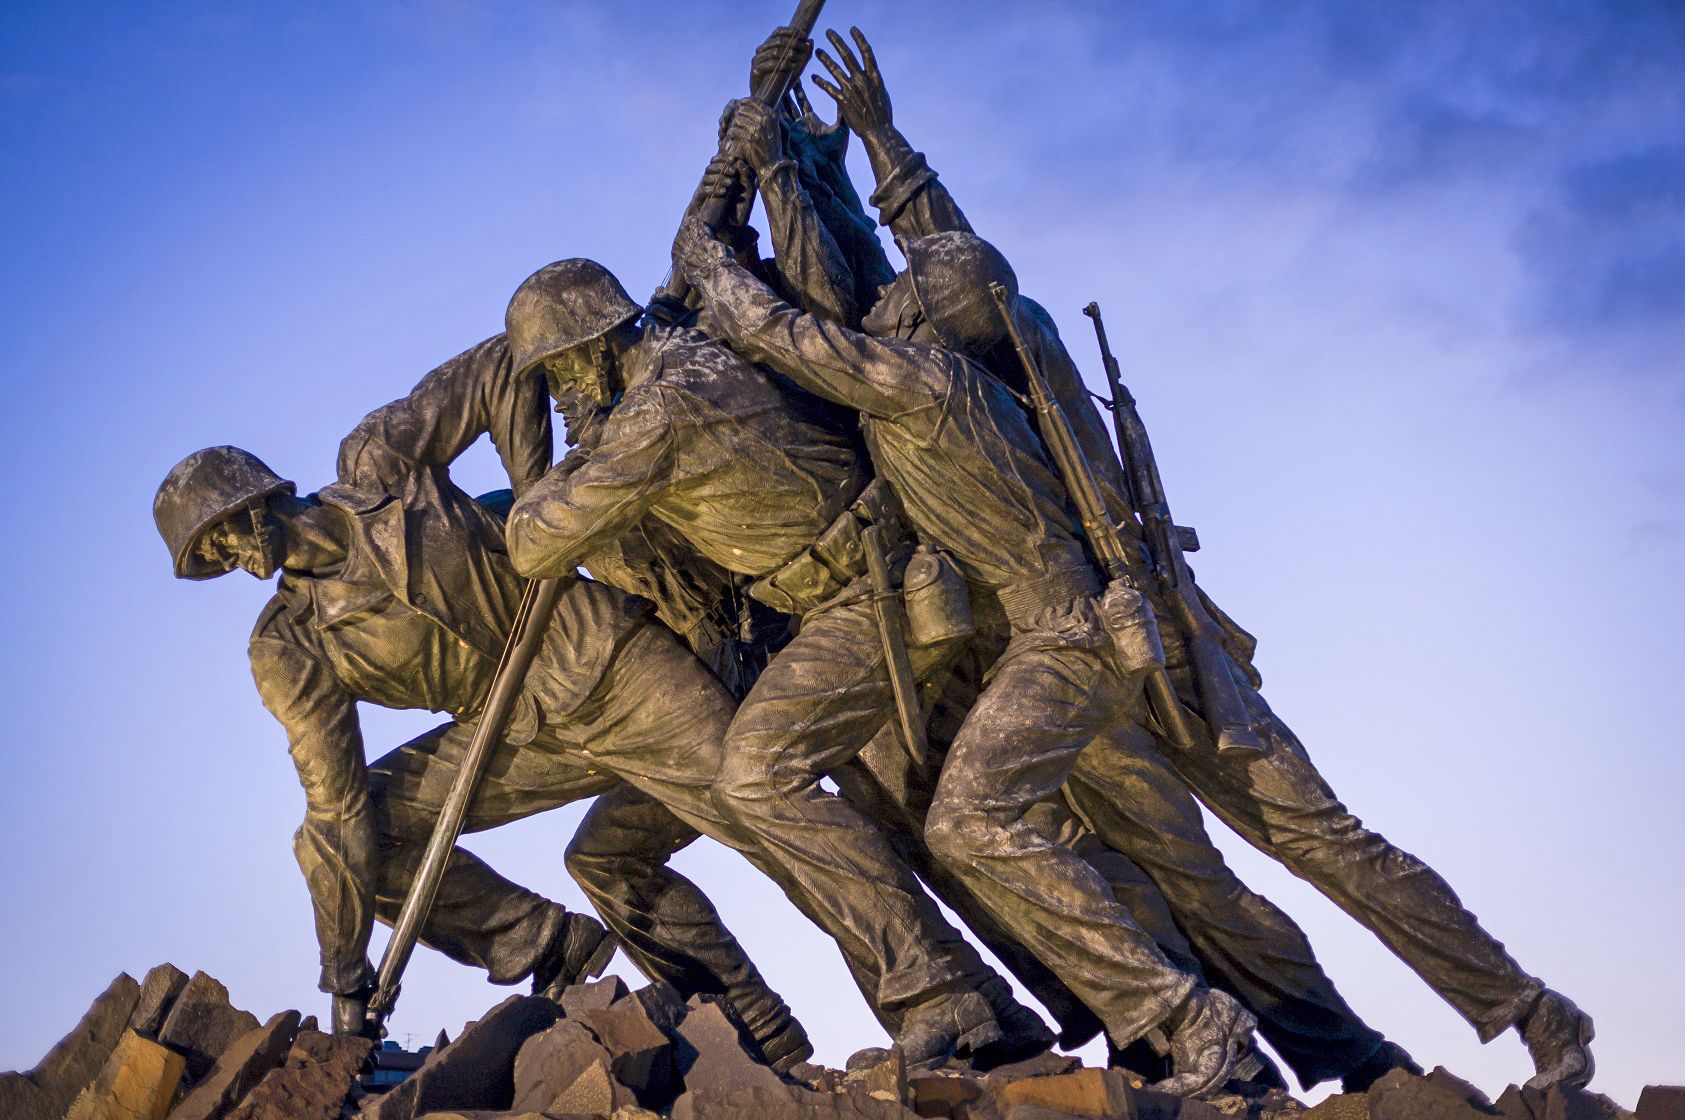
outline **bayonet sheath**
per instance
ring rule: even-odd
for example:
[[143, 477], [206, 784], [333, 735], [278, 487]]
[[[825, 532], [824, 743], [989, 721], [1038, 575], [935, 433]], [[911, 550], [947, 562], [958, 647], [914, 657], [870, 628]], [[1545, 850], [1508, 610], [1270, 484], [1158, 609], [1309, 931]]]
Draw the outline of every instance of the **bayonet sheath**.
[[874, 524], [866, 527], [861, 534], [873, 607], [891, 685], [902, 742], [914, 762], [922, 767], [928, 764], [929, 754], [924, 715], [905, 642], [905, 615], [899, 589], [895, 587], [889, 572], [880, 526]]

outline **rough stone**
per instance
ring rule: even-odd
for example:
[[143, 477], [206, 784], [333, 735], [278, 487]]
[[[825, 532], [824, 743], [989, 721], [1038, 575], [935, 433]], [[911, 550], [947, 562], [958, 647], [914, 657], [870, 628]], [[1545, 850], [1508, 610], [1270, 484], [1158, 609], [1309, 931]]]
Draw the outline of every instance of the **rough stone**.
[[1622, 1108], [1605, 1095], [1556, 1085], [1544, 1093], [1545, 1106], [1544, 1120], [1630, 1120], [1634, 1114]]
[[183, 1056], [128, 1029], [116, 1043], [95, 1080], [75, 1097], [64, 1120], [163, 1120], [175, 1098], [185, 1067]]
[[849, 1093], [821, 1093], [788, 1084], [781, 1084], [776, 1087], [754, 1087], [734, 1089], [706, 1088], [687, 1092], [678, 1098], [671, 1113], [672, 1120], [916, 1120], [916, 1114], [897, 1103]]
[[59, 1120], [81, 1091], [99, 1075], [127, 1028], [140, 994], [140, 985], [126, 973], [120, 973], [94, 1001], [74, 1028], [58, 1042], [36, 1066], [24, 1075], [40, 1092], [40, 1098], [14, 1087], [13, 1095], [26, 1107], [32, 1099], [45, 1110], [34, 1114], [21, 1111], [15, 1114], [19, 1120]]
[[49, 1095], [21, 1072], [0, 1073], [0, 1116], [25, 1120], [50, 1120], [58, 1114], [54, 1113]]
[[572, 985], [565, 989], [559, 1002], [570, 1018], [586, 1010], [605, 1010], [630, 993], [619, 976], [610, 975], [586, 983]]
[[286, 1011], [274, 1016], [262, 1026], [239, 1037], [224, 1050], [207, 1076], [191, 1090], [170, 1115], [171, 1120], [221, 1120], [272, 1071], [285, 1061], [296, 1035], [301, 1013], [296, 1011]]
[[632, 1091], [619, 1083], [614, 1077], [607, 1062], [599, 1060], [592, 1063], [566, 1088], [542, 1110], [548, 1115], [605, 1116], [620, 1107], [638, 1103]]
[[1644, 1087], [1638, 1100], [1636, 1114], [1637, 1120], [1685, 1120], [1685, 1086], [1652, 1085]]
[[1505, 1089], [1495, 1103], [1495, 1110], [1506, 1120], [1544, 1120], [1547, 1106], [1544, 1092], [1511, 1084]]
[[563, 1016], [562, 1008], [546, 998], [516, 995], [504, 1000], [479, 1020], [468, 1025], [448, 1047], [432, 1052], [422, 1066], [404, 1082], [371, 1102], [360, 1115], [368, 1120], [412, 1120], [427, 1113], [453, 1109], [508, 1110], [514, 1098], [514, 1071], [517, 1055], [528, 1039], [554, 1025]]
[[1004, 1114], [1004, 1120], [1075, 1120], [1075, 1114], [1028, 1104], [1016, 1104], [1007, 1108]]
[[1362, 1093], [1333, 1094], [1304, 1113], [1304, 1120], [1370, 1120], [1367, 1093]]
[[312, 1030], [303, 1030], [303, 1022], [282, 1066], [269, 1072], [229, 1115], [229, 1120], [337, 1120], [373, 1043], [370, 1039], [348, 1036], [334, 1036]]
[[687, 1092], [706, 1089], [717, 1094], [759, 1088], [774, 1092], [783, 1090], [786, 1085], [776, 1072], [755, 1060], [746, 1049], [737, 1028], [717, 1004], [708, 1003], [692, 1009], [678, 1027], [679, 1038], [673, 1047], [679, 1073]]
[[1544, 1091], [1511, 1085], [1500, 1096], [1493, 1110], [1505, 1120], [1628, 1120], [1633, 1114], [1622, 1108], [1604, 1095], [1558, 1086]]
[[1495, 1111], [1493, 1103], [1485, 1093], [1471, 1083], [1450, 1072], [1442, 1066], [1437, 1066], [1426, 1076], [1426, 1080], [1438, 1087], [1454, 1094], [1478, 1110], [1489, 1113]]
[[997, 1067], [986, 1074], [982, 1079], [985, 1085], [994, 1086], [1021, 1079], [1066, 1074], [1082, 1067], [1080, 1059], [1047, 1051], [1023, 1061]]
[[428, 1113], [417, 1120], [559, 1120], [541, 1113], [498, 1110], [449, 1110]]
[[636, 1106], [623, 1106], [615, 1110], [609, 1120], [661, 1120], [658, 1113]]
[[1130, 1093], [1124, 1078], [1118, 1071], [1087, 1067], [1073, 1072], [1018, 1080], [999, 1086], [995, 1092], [1008, 1112], [1015, 1105], [1028, 1105], [1083, 1117], [1105, 1118], [1125, 1115], [1130, 1105]]
[[551, 1104], [591, 1065], [611, 1062], [611, 1056], [582, 1023], [566, 1018], [529, 1038], [521, 1047], [513, 1067], [514, 1089], [511, 1106], [514, 1110], [548, 1111]]
[[169, 1012], [188, 982], [188, 976], [173, 964], [164, 963], [148, 971], [141, 984], [136, 1006], [129, 1020], [129, 1028], [146, 1037], [156, 1039]]
[[849, 1080], [855, 1082], [866, 1094], [881, 1100], [891, 1100], [905, 1105], [910, 1099], [904, 1058], [899, 1047], [892, 1047], [887, 1058], [883, 1062], [849, 1074]]
[[919, 1116], [928, 1118], [951, 1117], [959, 1107], [977, 1100], [984, 1092], [976, 1081], [966, 1077], [930, 1075], [911, 1078], [908, 1083], [910, 1106]]
[[1371, 1120], [1475, 1120], [1496, 1114], [1494, 1109], [1480, 1107], [1484, 1097], [1474, 1090], [1477, 1100], [1470, 1100], [1463, 1092], [1473, 1088], [1448, 1074], [1438, 1080], [1412, 1075], [1396, 1068], [1383, 1076], [1369, 1089], [1368, 1102]]
[[684, 998], [671, 984], [659, 982], [638, 989], [611, 1006], [611, 1010], [629, 1010], [635, 1007], [642, 1012], [649, 1021], [671, 1039], [676, 1037], [677, 1027], [689, 1010]]
[[177, 996], [158, 1033], [157, 1040], [183, 1054], [187, 1061], [187, 1074], [192, 1081], [200, 1080], [211, 1070], [217, 1059], [234, 1040], [258, 1028], [260, 1024], [254, 1015], [230, 1005], [226, 988], [218, 981], [201, 971], [194, 974]]
[[640, 1104], [651, 1107], [669, 1105], [677, 1092], [675, 1072], [670, 1040], [649, 1018], [641, 1005], [628, 998], [605, 1010], [581, 1012], [577, 1020], [586, 1027], [609, 1054], [614, 1079], [635, 1093]]

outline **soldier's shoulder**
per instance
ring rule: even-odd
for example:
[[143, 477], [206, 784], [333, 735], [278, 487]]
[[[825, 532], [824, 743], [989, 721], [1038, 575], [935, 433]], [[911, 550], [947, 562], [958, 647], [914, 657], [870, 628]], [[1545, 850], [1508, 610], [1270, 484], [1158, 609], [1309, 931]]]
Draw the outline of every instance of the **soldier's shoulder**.
[[699, 331], [681, 328], [669, 330], [661, 340], [657, 381], [673, 388], [704, 391], [741, 382], [746, 374], [756, 379], [762, 379], [756, 367], [724, 344]]
[[284, 575], [277, 589], [259, 613], [248, 641], [248, 655], [255, 665], [261, 660], [273, 659], [284, 651], [302, 649], [308, 636], [308, 627], [301, 627], [298, 620], [301, 611], [307, 609], [306, 592]]

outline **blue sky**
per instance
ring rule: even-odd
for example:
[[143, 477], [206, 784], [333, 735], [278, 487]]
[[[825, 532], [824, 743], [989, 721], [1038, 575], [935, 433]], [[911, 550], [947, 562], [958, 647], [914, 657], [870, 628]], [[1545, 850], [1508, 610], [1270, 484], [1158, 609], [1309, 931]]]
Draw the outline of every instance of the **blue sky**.
[[[1155, 441], [1178, 517], [1202, 530], [1201, 583], [1255, 634], [1268, 695], [1354, 812], [1440, 869], [1520, 960], [1597, 1017], [1601, 1089], [1631, 1105], [1641, 1084], [1685, 1077], [1679, 681], [1685, 461], [1685, 13], [1663, 1], [916, 4], [831, 0], [828, 19], [873, 36], [901, 124], [1099, 378], [1082, 304], [1097, 298]], [[0, 214], [4, 214], [0, 518], [12, 529], [0, 599], [11, 728], [0, 787], [2, 1067], [29, 1066], [114, 973], [166, 960], [219, 975], [244, 1007], [320, 1010], [307, 898], [288, 843], [303, 810], [280, 730], [260, 707], [244, 661], [244, 639], [267, 591], [250, 580], [176, 583], [149, 519], [151, 492], [172, 462], [208, 443], [242, 444], [309, 489], [328, 481], [336, 441], [366, 412], [499, 325], [509, 292], [535, 267], [560, 256], [594, 256], [640, 294], [660, 281], [676, 220], [711, 151], [720, 105], [743, 90], [751, 47], [787, 14], [779, 4], [440, 3], [9, 4], [0, 22]], [[1264, 857], [1220, 835], [1238, 870], [1297, 916], [1353, 1005], [1428, 1065], [1444, 1064], [1494, 1091], [1527, 1071], [1513, 1035], [1487, 1047], [1363, 930]], [[734, 857], [705, 841], [681, 855], [834, 1063], [880, 1038], [830, 946]], [[502, 993], [426, 951], [418, 956], [394, 1030], [423, 1041], [474, 1016]], [[578, 905], [559, 858], [580, 812], [573, 808], [471, 842], [512, 877]], [[371, 711], [369, 749], [383, 752], [432, 718]], [[496, 485], [495, 459], [481, 448], [456, 473], [470, 488]]]

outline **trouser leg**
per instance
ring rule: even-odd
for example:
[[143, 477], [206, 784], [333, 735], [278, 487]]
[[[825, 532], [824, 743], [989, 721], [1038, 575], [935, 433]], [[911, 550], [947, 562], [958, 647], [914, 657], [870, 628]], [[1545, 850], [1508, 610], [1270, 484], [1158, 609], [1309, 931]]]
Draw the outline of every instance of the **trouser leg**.
[[1295, 737], [1254, 691], [1242, 688], [1266, 749], [1266, 756], [1250, 761], [1227, 760], [1208, 748], [1175, 752], [1170, 758], [1191, 788], [1232, 829], [1313, 885], [1374, 934], [1474, 1026], [1483, 1042], [1497, 1036], [1529, 1009], [1543, 984], [1526, 973], [1462, 903], [1447, 882], [1424, 863], [1368, 829], [1336, 798]]
[[309, 746], [295, 745], [291, 753], [306, 800], [306, 818], [293, 837], [293, 848], [311, 898], [321, 966], [319, 988], [326, 993], [351, 995], [368, 989], [375, 977], [367, 955], [371, 933], [378, 860], [375, 816], [359, 742], [353, 735], [345, 743], [356, 749], [324, 750], [322, 737], [310, 737]]
[[[851, 759], [885, 725], [893, 700], [870, 604], [858, 601], [830, 609], [804, 621], [803, 631], [767, 667], [732, 721], [715, 790], [716, 803], [729, 820], [752, 836], [802, 908], [852, 953], [871, 959], [880, 982], [874, 1004], [889, 1016], [954, 993], [977, 989], [994, 976], [974, 950], [943, 917], [883, 832], [843, 799], [821, 789], [819, 780]], [[915, 670], [926, 677], [950, 651], [914, 650]]]
[[566, 853], [567, 868], [637, 967], [650, 979], [668, 982], [685, 995], [723, 994], [755, 1039], [769, 1039], [788, 1029], [792, 1014], [782, 999], [769, 987], [705, 895], [696, 885], [667, 866], [670, 856], [693, 841], [700, 833], [650, 796], [624, 783], [599, 797], [584, 818]]
[[950, 749], [929, 815], [926, 838], [934, 854], [961, 878], [1002, 925], [1046, 964], [1095, 1012], [1116, 1044], [1125, 1047], [1168, 1017], [1188, 996], [1198, 982], [1175, 967], [1116, 900], [1100, 875], [1076, 854], [1044, 837], [1025, 817], [1034, 805], [1057, 794], [1085, 745], [1102, 729], [1124, 715], [1124, 687], [1110, 668], [1104, 634], [1090, 608], [1068, 623], [1084, 632], [1074, 641], [1065, 626], [1015, 637]]
[[[420, 932], [421, 941], [459, 962], [486, 969], [491, 983], [512, 984], [531, 974], [566, 916], [566, 908], [507, 880], [467, 850], [453, 848], [434, 903]], [[395, 921], [470, 739], [472, 727], [447, 723], [394, 750], [369, 769], [382, 845], [377, 914], [388, 925]], [[559, 756], [501, 746], [481, 780], [464, 831], [480, 831], [600, 793], [616, 783], [611, 774], [591, 774]]]
[[[934, 775], [916, 771], [893, 728], [884, 728], [854, 760], [831, 774], [846, 799], [882, 829], [901, 859], [929, 889], [1057, 1021], [1060, 1028], [1059, 1042], [1068, 1048], [1080, 1045], [1102, 1032], [1100, 1022], [1052, 972], [1008, 933], [958, 878], [932, 856], [924, 837], [926, 814], [934, 785]], [[896, 1024], [885, 1023], [891, 1034], [896, 1033]], [[933, 739], [933, 751], [944, 749]], [[1012, 999], [1007, 987], [1003, 999]]]
[[[1212, 985], [1228, 991], [1258, 1015], [1262, 1033], [1306, 1086], [1347, 1073], [1368, 1057], [1383, 1040], [1343, 1000], [1317, 961], [1306, 936], [1288, 916], [1239, 880], [1210, 841], [1194, 799], [1144, 731], [1134, 724], [1112, 728], [1085, 750], [1065, 787], [1070, 802], [1107, 845], [1123, 853], [1146, 873], [1198, 956]], [[1131, 907], [1139, 921], [1143, 911]]]
[[[807, 918], [818, 921], [805, 895], [776, 862], [768, 860], [750, 833], [728, 820], [716, 806], [712, 790], [720, 772], [724, 738], [736, 706], [719, 679], [666, 629], [651, 625], [627, 641], [590, 702], [544, 733], [562, 749], [575, 752], [593, 766], [611, 770], [631, 785], [663, 804], [686, 824], [743, 855], [756, 868], [773, 880]], [[869, 953], [855, 941], [835, 938], [853, 977], [882, 1022], [888, 1023], [876, 1002], [877, 972]]]

